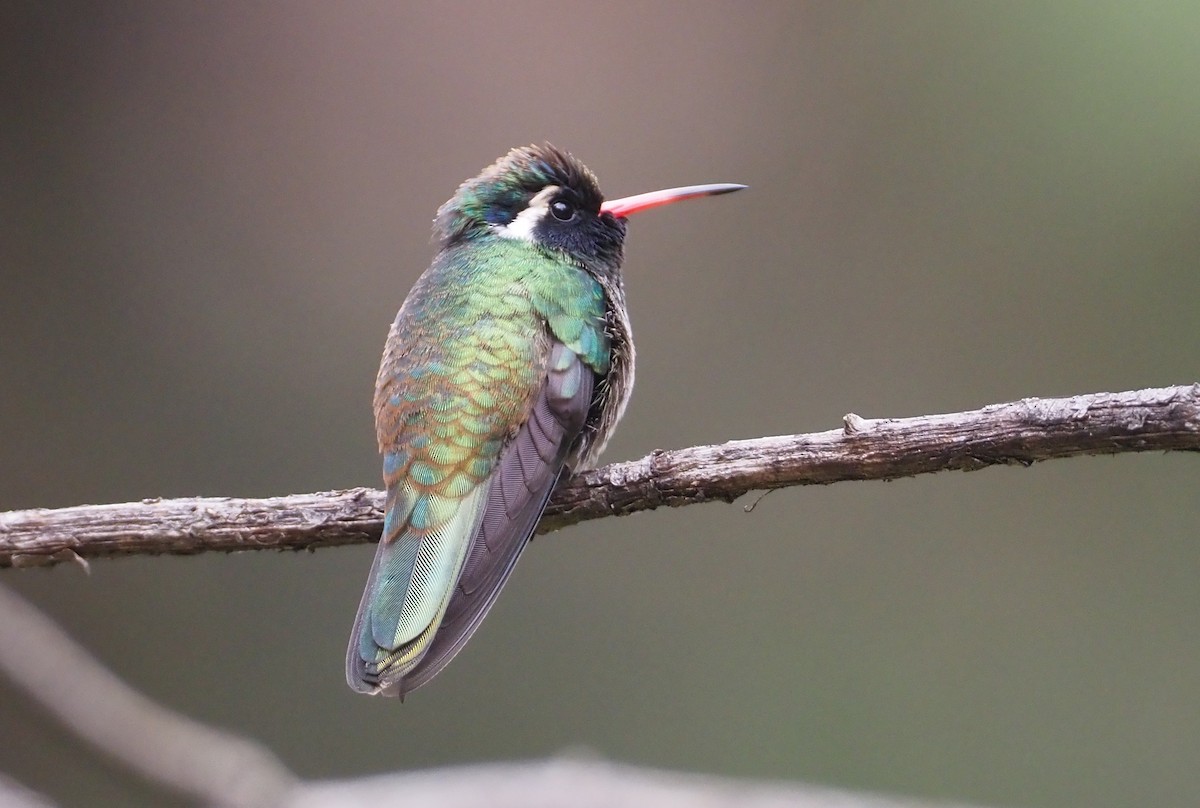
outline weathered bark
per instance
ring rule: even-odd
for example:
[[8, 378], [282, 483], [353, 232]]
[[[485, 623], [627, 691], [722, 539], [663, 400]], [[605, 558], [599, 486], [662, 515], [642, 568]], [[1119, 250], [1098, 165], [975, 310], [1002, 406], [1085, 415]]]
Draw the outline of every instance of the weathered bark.
[[[867, 419], [848, 414], [841, 429], [808, 434], [759, 438], [676, 450], [658, 450], [637, 461], [617, 463], [574, 476], [556, 491], [538, 529], [544, 533], [583, 521], [668, 506], [681, 506], [717, 500], [729, 502], [750, 491], [853, 480], [884, 480], [948, 470], [970, 471], [997, 464], [1030, 464], [1051, 458], [1147, 451], [1200, 451], [1200, 384], [1053, 399], [1030, 398], [967, 412], [896, 419]], [[356, 489], [258, 499], [230, 498], [153, 499], [132, 503], [16, 511], [0, 514], [0, 567], [47, 565], [63, 561], [122, 555], [265, 549], [305, 549], [376, 541], [381, 531], [383, 493], [372, 489]]]

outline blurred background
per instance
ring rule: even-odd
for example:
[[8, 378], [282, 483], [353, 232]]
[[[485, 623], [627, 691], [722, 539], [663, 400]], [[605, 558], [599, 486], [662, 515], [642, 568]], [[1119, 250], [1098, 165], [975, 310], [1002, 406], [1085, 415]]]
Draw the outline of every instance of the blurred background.
[[[954, 411], [1006, 400], [1196, 382], [1200, 295], [1200, 7], [1182, 3], [725, 3], [587, 4], [143, 2], [8, 3], [0, 14], [0, 251], [0, 509], [196, 495], [265, 496], [380, 483], [369, 400], [387, 325], [431, 255], [430, 218], [455, 187], [514, 145], [551, 140], [587, 162], [610, 197], [694, 182], [744, 181], [750, 192], [650, 213], [631, 223], [625, 271], [639, 360], [635, 398], [605, 460], [635, 459], [656, 448], [836, 428], [848, 410], [870, 418]], [[1089, 458], [898, 481], [776, 491], [756, 507], [713, 505], [592, 522], [535, 541], [482, 630], [439, 679], [402, 704], [353, 695], [343, 682], [343, 650], [374, 548], [97, 562], [90, 567], [0, 572], [131, 684], [180, 712], [263, 740], [302, 776], [321, 778], [586, 750], [621, 761], [726, 775], [789, 779], [1006, 806], [1188, 806], [1200, 803], [1200, 469], [1194, 456], [1156, 455]], [[0, 682], [0, 770], [70, 805], [177, 805], [82, 749], [39, 710]]]

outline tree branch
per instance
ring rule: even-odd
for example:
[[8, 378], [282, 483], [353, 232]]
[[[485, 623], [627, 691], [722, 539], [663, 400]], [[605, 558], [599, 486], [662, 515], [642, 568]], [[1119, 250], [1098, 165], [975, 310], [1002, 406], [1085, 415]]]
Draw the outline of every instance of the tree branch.
[[[351, 780], [303, 782], [283, 766], [271, 752], [253, 740], [202, 724], [158, 705], [119, 680], [41, 612], [13, 592], [0, 585], [0, 667], [29, 698], [46, 709], [79, 738], [151, 781], [220, 808], [347, 808], [366, 805], [382, 808], [434, 805], [444, 808], [505, 808], [572, 805], [587, 808], [616, 805], [673, 808], [935, 808], [935, 802], [863, 793], [796, 783], [767, 783], [652, 770], [603, 762], [566, 759], [479, 765], [394, 773]], [[0, 775], [0, 805], [45, 808], [50, 803]]]
[[969, 808], [964, 804], [844, 790], [801, 783], [765, 782], [649, 769], [603, 761], [560, 758], [541, 761], [483, 764], [413, 772], [403, 772], [353, 780], [303, 784], [286, 808], [349, 808], [368, 804], [374, 808], [406, 808], [417, 804], [445, 808], [554, 808], [567, 805], [577, 808], [766, 808]]
[[162, 707], [126, 685], [60, 629], [53, 621], [11, 590], [0, 585], [0, 669], [36, 703], [45, 708], [77, 736], [152, 782], [156, 782], [214, 805], [259, 808], [280, 805], [282, 798], [294, 790], [298, 781], [269, 750], [248, 739], [204, 725]]
[[[769, 437], [675, 450], [658, 450], [639, 460], [614, 464], [575, 476], [557, 489], [537, 531], [544, 533], [591, 519], [718, 500], [730, 502], [749, 491], [853, 480], [884, 480], [948, 470], [971, 471], [998, 464], [1028, 464], [1053, 458], [1146, 451], [1200, 451], [1200, 385], [1191, 385], [1050, 399], [1029, 398], [966, 412], [897, 419], [865, 419], [849, 413], [841, 429], [809, 434]], [[260, 499], [224, 498], [155, 499], [132, 503], [16, 511], [0, 514], [0, 567], [49, 565], [64, 561], [122, 555], [270, 549], [305, 549], [377, 541], [381, 530], [383, 493], [370, 489], [356, 489]]]

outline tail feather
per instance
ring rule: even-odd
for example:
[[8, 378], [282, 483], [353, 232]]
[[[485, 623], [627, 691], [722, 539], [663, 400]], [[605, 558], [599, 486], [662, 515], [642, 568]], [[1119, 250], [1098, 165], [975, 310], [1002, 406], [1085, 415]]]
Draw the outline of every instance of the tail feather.
[[[450, 519], [435, 527], [419, 530], [409, 525], [401, 528], [393, 541], [380, 541], [356, 621], [348, 656], [347, 679], [353, 688], [362, 692], [374, 692], [383, 678], [401, 676], [421, 659], [445, 612], [483, 512], [488, 487], [485, 483], [478, 486], [458, 503]], [[390, 534], [385, 523], [385, 536]]]

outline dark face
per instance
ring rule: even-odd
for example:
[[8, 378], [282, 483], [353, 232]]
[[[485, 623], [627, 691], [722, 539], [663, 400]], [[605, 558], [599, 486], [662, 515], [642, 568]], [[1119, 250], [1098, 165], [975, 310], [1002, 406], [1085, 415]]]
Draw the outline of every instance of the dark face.
[[[541, 246], [567, 254], [589, 270], [599, 273], [611, 273], [620, 267], [627, 222], [599, 209], [601, 201], [598, 195], [583, 193], [569, 187], [552, 186], [536, 196], [530, 203], [544, 208], [532, 229], [532, 240]], [[541, 199], [544, 193], [549, 198]]]

